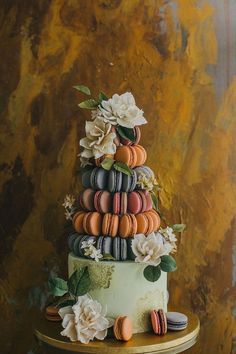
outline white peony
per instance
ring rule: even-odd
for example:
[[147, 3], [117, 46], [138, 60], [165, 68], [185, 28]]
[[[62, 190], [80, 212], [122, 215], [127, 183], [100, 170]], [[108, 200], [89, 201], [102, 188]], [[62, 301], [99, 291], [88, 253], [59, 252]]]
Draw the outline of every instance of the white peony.
[[86, 133], [86, 137], [80, 140], [80, 145], [85, 148], [81, 154], [80, 153], [81, 158], [81, 162], [86, 161], [90, 158], [95, 157], [93, 158], [98, 158], [106, 154], [115, 154], [116, 150], [116, 146], [114, 143], [114, 139], [117, 135], [113, 132], [111, 132], [111, 124], [104, 121], [98, 118], [93, 121], [86, 121], [85, 128]]
[[59, 310], [59, 314], [63, 320], [62, 325], [64, 329], [60, 335], [69, 337], [71, 341], [80, 341], [81, 343], [88, 344], [90, 340], [97, 339], [102, 340], [106, 337], [107, 333], [107, 329], [113, 325], [113, 322], [105, 317], [107, 311], [103, 311], [101, 304], [99, 302], [95, 301], [88, 295], [78, 297], [77, 303], [71, 307], [71, 306], [64, 307]]
[[167, 243], [165, 243], [161, 234], [153, 232], [147, 236], [143, 234], [136, 234], [132, 242], [132, 250], [136, 257], [135, 260], [137, 262], [146, 263], [150, 265], [156, 266], [160, 264], [161, 260], [161, 256], [169, 254], [171, 250], [171, 245]]
[[143, 111], [136, 106], [135, 100], [133, 96], [130, 92], [127, 92], [121, 95], [115, 94], [110, 99], [106, 101], [106, 100], [102, 101], [97, 110], [92, 112], [92, 118], [99, 118], [105, 122], [108, 122], [113, 125], [118, 125], [129, 128], [133, 128], [136, 126], [141, 125], [147, 123], [147, 122], [143, 115]]

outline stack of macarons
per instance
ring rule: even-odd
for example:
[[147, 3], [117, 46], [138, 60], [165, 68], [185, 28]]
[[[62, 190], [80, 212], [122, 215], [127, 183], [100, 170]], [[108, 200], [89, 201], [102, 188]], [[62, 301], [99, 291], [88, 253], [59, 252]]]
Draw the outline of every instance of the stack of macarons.
[[[146, 149], [139, 144], [141, 135], [139, 127], [134, 127], [131, 135], [133, 136], [132, 141], [119, 129], [112, 127], [112, 131], [116, 133], [116, 137], [114, 140], [116, 147], [116, 153], [113, 155], [104, 155], [93, 161], [94, 165], [82, 173], [82, 184], [84, 189], [78, 197], [76, 206], [73, 214], [72, 221], [75, 230], [74, 234], [70, 236], [68, 241], [70, 250], [77, 256], [84, 257], [84, 251], [81, 244], [85, 240], [93, 240], [96, 248], [100, 250], [102, 254], [109, 253], [117, 260], [135, 259], [131, 246], [133, 237], [137, 234], [141, 233], [147, 235], [159, 229], [160, 225], [160, 215], [153, 209], [151, 194], [146, 190], [141, 188], [138, 182], [139, 177], [144, 175], [150, 179], [154, 177], [153, 171], [149, 167], [144, 165], [147, 157]], [[104, 159], [109, 157], [126, 164], [132, 171], [131, 175], [119, 171], [113, 167], [109, 170], [104, 169], [101, 163]]]
[[150, 209], [150, 210], [136, 214], [128, 213], [121, 215], [114, 213], [110, 213], [108, 212], [103, 214], [97, 211], [92, 211], [88, 212], [82, 211], [78, 211], [74, 214], [73, 219], [73, 225], [76, 232], [91, 235], [97, 236], [101, 235], [114, 237], [119, 236], [124, 238], [133, 236], [138, 233], [142, 233], [147, 235], [153, 232], [158, 230], [160, 226], [160, 218], [158, 213], [154, 209]]
[[80, 195], [78, 199], [78, 203], [79, 209], [87, 211], [96, 211], [103, 214], [111, 212], [120, 215], [128, 213], [136, 214], [147, 211], [152, 209], [152, 202], [151, 197], [149, 192], [145, 190], [138, 190], [130, 192], [118, 192], [112, 193], [106, 190], [95, 190], [91, 188], [86, 188]]

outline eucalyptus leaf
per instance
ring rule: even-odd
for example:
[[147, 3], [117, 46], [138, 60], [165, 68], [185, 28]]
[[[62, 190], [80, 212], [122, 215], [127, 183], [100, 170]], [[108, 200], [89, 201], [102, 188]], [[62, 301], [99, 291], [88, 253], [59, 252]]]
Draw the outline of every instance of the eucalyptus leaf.
[[93, 99], [89, 99], [89, 100], [84, 101], [78, 104], [79, 107], [85, 109], [93, 109], [97, 107], [99, 103], [98, 101], [97, 103], [97, 101]]
[[118, 126], [116, 129], [119, 135], [123, 138], [129, 140], [133, 142], [135, 142], [136, 138], [134, 132], [135, 131], [131, 128], [124, 127], [122, 126]]
[[61, 302], [56, 306], [60, 308], [68, 306], [73, 306], [76, 302], [76, 300], [75, 299], [71, 300], [73, 299], [70, 299], [66, 300], [62, 302]]
[[160, 278], [161, 274], [161, 269], [159, 265], [158, 266], [154, 266], [150, 265], [146, 267], [143, 272], [144, 276], [148, 281], [153, 282], [157, 281]]
[[108, 97], [102, 92], [99, 93], [99, 98], [98, 99], [100, 104], [103, 100], [107, 101], [108, 99]]
[[82, 85], [77, 85], [72, 87], [79, 91], [87, 95], [91, 95], [90, 89], [86, 86]]
[[103, 256], [102, 260], [115, 260], [115, 258], [109, 253], [105, 253], [104, 255], [103, 253]]
[[107, 157], [101, 162], [101, 166], [106, 170], [110, 170], [112, 167], [115, 161], [113, 158]]
[[71, 295], [72, 294], [74, 296], [80, 296], [84, 295], [89, 291], [91, 284], [91, 282], [89, 274], [88, 267], [80, 267], [82, 268], [78, 268], [71, 276], [68, 281], [68, 289]]
[[52, 295], [55, 296], [62, 296], [68, 292], [68, 286], [66, 281], [58, 277], [51, 277], [48, 281], [49, 289]]
[[168, 255], [165, 255], [161, 257], [161, 261], [160, 266], [161, 270], [165, 272], [172, 272], [176, 270], [177, 268], [176, 262], [174, 258], [172, 256]]
[[152, 192], [153, 193], [149, 193], [151, 194], [152, 204], [154, 209], [158, 211], [159, 211], [158, 204], [158, 199], [156, 194]]
[[132, 175], [132, 170], [124, 163], [120, 161], [116, 161], [113, 165], [114, 169], [127, 175], [130, 176]]
[[175, 225], [171, 226], [174, 231], [177, 232], [181, 232], [185, 230], [186, 226], [185, 224], [173, 224]]

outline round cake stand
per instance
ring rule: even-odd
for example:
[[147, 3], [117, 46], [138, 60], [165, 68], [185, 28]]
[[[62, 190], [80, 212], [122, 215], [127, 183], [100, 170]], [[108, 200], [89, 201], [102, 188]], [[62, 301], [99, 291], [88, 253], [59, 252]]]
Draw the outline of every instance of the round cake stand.
[[66, 337], [62, 337], [60, 333], [62, 330], [61, 323], [54, 323], [42, 318], [41, 322], [38, 325], [34, 332], [39, 341], [53, 347], [61, 350], [79, 353], [114, 354], [154, 354], [167, 353], [171, 354], [180, 353], [190, 348], [196, 343], [200, 328], [199, 318], [195, 314], [185, 311], [184, 312], [189, 318], [188, 326], [185, 330], [173, 332], [174, 331], [169, 331], [165, 336], [158, 336], [151, 333], [135, 334], [129, 342], [120, 342], [113, 338], [107, 338], [103, 341], [95, 340], [86, 345], [79, 342], [71, 342]]

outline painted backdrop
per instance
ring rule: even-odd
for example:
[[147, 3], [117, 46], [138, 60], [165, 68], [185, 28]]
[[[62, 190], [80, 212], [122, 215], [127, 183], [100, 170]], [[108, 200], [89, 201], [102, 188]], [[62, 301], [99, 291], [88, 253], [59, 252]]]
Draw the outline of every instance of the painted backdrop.
[[1, 192], [0, 197], [0, 259], [1, 353], [33, 354], [39, 351], [33, 344], [32, 325], [39, 308], [43, 308], [47, 294], [45, 284], [51, 271], [65, 276], [67, 254], [65, 224], [61, 205], [65, 194], [81, 188], [78, 176], [78, 139], [82, 137], [87, 112], [78, 110], [77, 104], [82, 98], [71, 86], [80, 83], [90, 86], [96, 95], [101, 89], [109, 95], [130, 90], [135, 95], [138, 106], [143, 108], [149, 124], [142, 128], [142, 142], [148, 150], [148, 163], [155, 171], [163, 188], [161, 194], [162, 208], [170, 222], [186, 222], [187, 230], [180, 238], [177, 260], [180, 269], [170, 277], [169, 287], [172, 304], [189, 308], [199, 315], [202, 327], [199, 343], [188, 353], [197, 354], [236, 353], [234, 309], [236, 270], [235, 212], [236, 208], [236, 59], [236, 2], [232, 0], [131, 0], [52, 0], [2, 1], [0, 8], [0, 41], [1, 45], [0, 66], [0, 112], [1, 116], [0, 151]]

